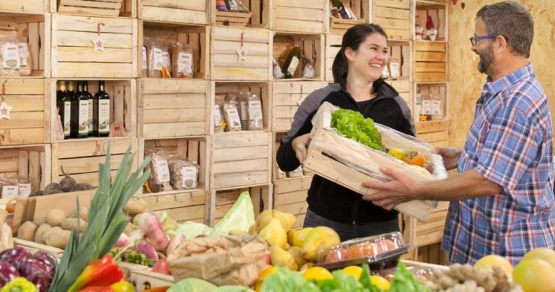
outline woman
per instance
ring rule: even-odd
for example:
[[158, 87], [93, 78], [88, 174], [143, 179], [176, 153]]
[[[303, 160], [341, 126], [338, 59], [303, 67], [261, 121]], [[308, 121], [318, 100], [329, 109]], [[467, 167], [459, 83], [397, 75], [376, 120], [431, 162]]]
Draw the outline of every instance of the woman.
[[[386, 32], [379, 26], [372, 23], [351, 27], [343, 37], [341, 48], [336, 57], [333, 65], [334, 77], [341, 88], [328, 94], [321, 102], [329, 102], [338, 107], [358, 111], [365, 117], [371, 118], [376, 122], [410, 135], [414, 135], [414, 127], [408, 106], [395, 89], [379, 78], [389, 59]], [[388, 211], [362, 199], [361, 195], [324, 178], [315, 175], [308, 193], [308, 208], [303, 227], [327, 226], [335, 230], [343, 241], [354, 238], [374, 235], [399, 230], [398, 211]], [[277, 163], [282, 171], [292, 171], [304, 162], [311, 137], [310, 132], [312, 128], [311, 120], [316, 111], [315, 109], [305, 120], [302, 126], [288, 142], [282, 141], [277, 154]]]

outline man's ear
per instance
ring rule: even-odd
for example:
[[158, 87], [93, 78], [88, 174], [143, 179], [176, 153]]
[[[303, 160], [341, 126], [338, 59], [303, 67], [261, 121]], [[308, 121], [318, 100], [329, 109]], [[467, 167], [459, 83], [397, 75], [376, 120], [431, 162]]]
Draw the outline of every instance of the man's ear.
[[510, 49], [508, 48], [508, 44], [507, 41], [504, 36], [498, 35], [495, 40], [496, 42], [496, 48], [498, 52], [502, 52], [502, 51]]

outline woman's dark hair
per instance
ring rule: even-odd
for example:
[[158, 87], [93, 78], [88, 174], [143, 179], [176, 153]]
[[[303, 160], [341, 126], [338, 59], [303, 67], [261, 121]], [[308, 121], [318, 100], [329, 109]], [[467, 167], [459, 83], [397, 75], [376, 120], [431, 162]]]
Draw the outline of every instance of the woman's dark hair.
[[[358, 50], [361, 43], [371, 34], [378, 33], [382, 35], [387, 39], [387, 35], [383, 29], [377, 24], [360, 24], [349, 28], [343, 36], [341, 47], [334, 60], [332, 67], [332, 71], [334, 83], [339, 83], [342, 88], [346, 89], [346, 81], [349, 68], [347, 60], [345, 56], [345, 49], [348, 47], [354, 51]], [[380, 85], [380, 82], [374, 82], [374, 88]]]

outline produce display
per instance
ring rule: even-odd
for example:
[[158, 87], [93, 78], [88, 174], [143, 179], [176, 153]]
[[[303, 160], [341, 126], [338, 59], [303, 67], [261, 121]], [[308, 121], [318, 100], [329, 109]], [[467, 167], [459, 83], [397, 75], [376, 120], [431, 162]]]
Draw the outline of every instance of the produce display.
[[[53, 255], [44, 251], [38, 251], [34, 254], [22, 247], [16, 247], [3, 250], [0, 253], [0, 287], [5, 286], [1, 291], [25, 291], [30, 291], [47, 292], [49, 288], [55, 271], [58, 264], [57, 258]], [[16, 287], [24, 287], [23, 290], [16, 290]]]

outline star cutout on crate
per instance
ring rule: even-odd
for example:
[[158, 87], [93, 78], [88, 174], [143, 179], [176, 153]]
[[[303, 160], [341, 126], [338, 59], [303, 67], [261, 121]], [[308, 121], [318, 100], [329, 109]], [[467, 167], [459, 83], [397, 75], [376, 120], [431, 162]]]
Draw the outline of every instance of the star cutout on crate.
[[240, 46], [242, 47], [238, 50], [237, 51], [238, 56], [239, 56], [238, 60], [241, 61], [246, 61], [246, 56], [248, 52], [245, 50], [243, 46]]
[[100, 51], [104, 52], [104, 47], [106, 43], [106, 41], [104, 41], [101, 37], [99, 33], [96, 38], [91, 40], [94, 46], [94, 51]]
[[2, 101], [2, 102], [0, 105], [0, 119], [5, 119], [10, 120], [10, 111], [14, 108], [10, 106], [4, 101]]

